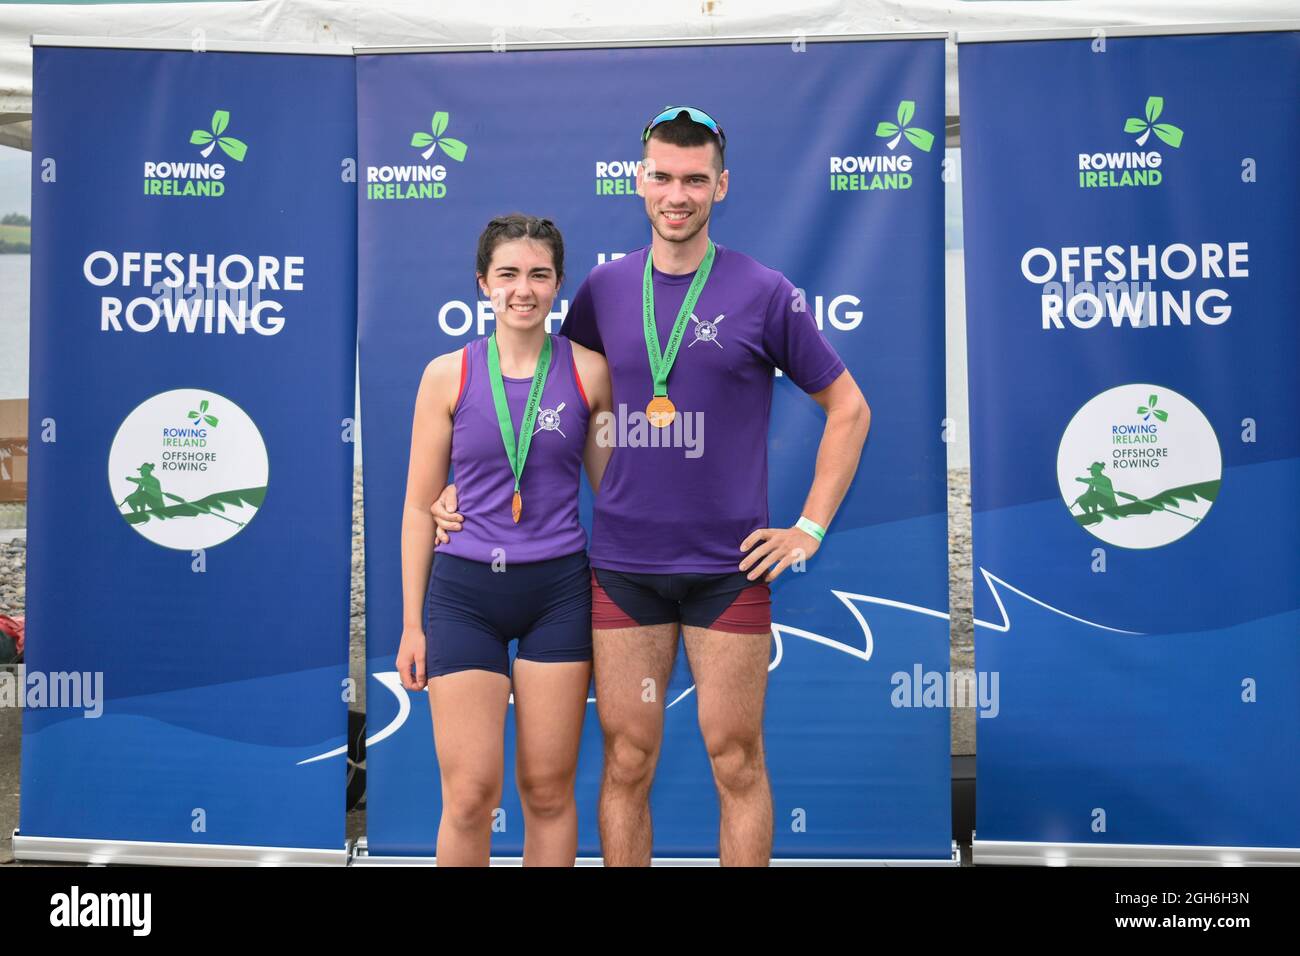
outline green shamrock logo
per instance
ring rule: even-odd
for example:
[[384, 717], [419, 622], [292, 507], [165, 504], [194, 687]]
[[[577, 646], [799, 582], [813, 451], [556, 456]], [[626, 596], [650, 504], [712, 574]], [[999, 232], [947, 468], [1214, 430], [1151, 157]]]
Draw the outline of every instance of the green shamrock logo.
[[218, 419], [214, 416], [207, 413], [209, 405], [209, 401], [205, 399], [200, 401], [200, 408], [196, 411], [191, 409], [186, 416], [192, 420], [197, 420], [201, 417], [209, 426], [216, 427], [218, 423]]
[[197, 145], [207, 144], [200, 154], [206, 158], [211, 154], [215, 146], [219, 145], [224, 152], [234, 160], [242, 162], [246, 153], [247, 145], [237, 138], [222, 135], [229, 124], [229, 112], [217, 109], [213, 114], [211, 122], [211, 132], [199, 129], [193, 130], [189, 143]]
[[934, 137], [932, 133], [918, 127], [908, 127], [915, 111], [915, 102], [910, 100], [904, 100], [899, 103], [897, 114], [897, 124], [885, 120], [877, 124], [876, 134], [879, 138], [892, 137], [887, 144], [888, 148], [894, 150], [898, 144], [900, 137], [904, 136], [915, 146], [923, 151], [929, 152], [932, 148]]
[[1170, 146], [1178, 149], [1184, 133], [1180, 128], [1168, 123], [1155, 123], [1163, 110], [1163, 97], [1151, 96], [1146, 100], [1145, 118], [1131, 117], [1126, 119], [1124, 129], [1125, 133], [1141, 133], [1136, 142], [1139, 147], [1144, 145], [1153, 130], [1157, 137]]
[[1161, 422], [1166, 422], [1168, 419], [1168, 412], [1156, 408], [1157, 400], [1157, 396], [1153, 393], [1149, 398], [1147, 405], [1140, 405], [1137, 410], [1137, 413], [1144, 416], [1142, 420], [1147, 421], [1153, 415]]
[[440, 144], [448, 157], [458, 162], [463, 161], [467, 151], [467, 146], [463, 141], [442, 135], [449, 123], [449, 114], [444, 111], [436, 111], [432, 118], [431, 126], [432, 134], [418, 131], [413, 134], [410, 145], [416, 148], [429, 147], [421, 153], [423, 159], [428, 160]]

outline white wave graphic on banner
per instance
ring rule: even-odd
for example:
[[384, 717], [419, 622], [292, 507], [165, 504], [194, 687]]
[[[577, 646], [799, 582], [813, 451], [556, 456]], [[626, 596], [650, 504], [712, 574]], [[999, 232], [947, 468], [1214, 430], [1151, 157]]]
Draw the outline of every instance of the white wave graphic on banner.
[[[874, 647], [874, 638], [870, 625], [857, 604], [873, 604], [944, 620], [949, 620], [950, 613], [878, 596], [860, 594], [832, 589], [830, 593], [846, 607], [858, 624], [863, 634], [863, 646], [859, 647], [841, 642], [810, 631], [774, 622], [771, 629], [776, 649], [768, 673], [775, 671], [784, 657], [783, 637], [797, 638], [822, 645], [863, 662], [870, 661]], [[1013, 586], [981, 567], [980, 571], [1002, 617], [1001, 624], [975, 619], [973, 625], [1001, 633], [1010, 633], [1011, 620], [998, 589], [1003, 588], [1062, 617], [1108, 632], [1140, 636], [1142, 632], [1119, 629], [1087, 620], [1050, 605]], [[376, 673], [372, 675], [397, 698], [398, 712], [386, 727], [366, 740], [366, 746], [371, 747], [392, 735], [404, 724], [411, 712], [409, 692], [404, 689], [396, 671]], [[345, 745], [328, 752], [302, 760], [300, 765], [346, 754]], [[666, 705], [666, 709], [673, 707], [692, 694], [696, 686], [692, 684]], [[595, 697], [588, 697], [588, 703], [595, 703]]]

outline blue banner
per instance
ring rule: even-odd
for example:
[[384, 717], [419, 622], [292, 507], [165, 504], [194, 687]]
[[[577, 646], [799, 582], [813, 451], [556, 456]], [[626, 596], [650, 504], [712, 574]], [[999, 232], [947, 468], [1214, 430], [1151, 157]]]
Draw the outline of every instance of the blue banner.
[[35, 52], [28, 585], [29, 605], [20, 824], [21, 837], [310, 848], [343, 851], [345, 766], [341, 760], [305, 761], [344, 744], [346, 732], [355, 320], [355, 80], [350, 56], [39, 48]]
[[1297, 685], [1300, 681], [1300, 515], [1300, 423], [1295, 415], [1300, 338], [1291, 308], [1300, 296], [1300, 245], [1295, 223], [1300, 187], [1291, 167], [1300, 147], [1300, 33], [1275, 32], [1216, 35], [1109, 37], [962, 44], [960, 58], [978, 670], [1001, 676], [998, 719], [978, 722], [978, 841], [1262, 847], [1300, 847]]
[[[378, 55], [358, 56], [359, 218], [359, 327], [365, 455], [369, 675], [392, 691], [368, 696], [368, 838], [370, 854], [431, 854], [441, 801], [426, 697], [401, 690], [393, 668], [402, 625], [399, 540], [415, 389], [429, 359], [491, 331], [492, 311], [474, 284], [474, 254], [479, 233], [492, 216], [515, 210], [552, 218], [564, 232], [569, 276], [548, 324], [556, 331], [571, 297], [590, 267], [648, 244], [651, 231], [635, 185], [643, 123], [666, 103], [687, 102], [709, 110], [727, 130], [731, 192], [713, 211], [709, 235], [788, 275], [861, 386], [873, 410], [873, 426], [858, 476], [823, 545], [804, 573], [786, 573], [773, 588], [773, 653], [766, 708], [766, 755], [775, 801], [775, 856], [947, 859], [951, 856], [949, 710], [930, 692], [948, 670], [944, 408], [943, 148], [944, 136], [943, 39]], [[667, 700], [663, 748], [652, 797], [656, 856], [716, 857], [719, 810], [684, 654], [679, 656]], [[809, 487], [824, 417], [814, 402], [782, 377], [772, 403], [768, 481], [772, 524], [793, 525]], [[599, 855], [595, 812], [602, 758], [596, 707], [589, 705], [578, 780], [580, 855]], [[513, 779], [513, 719], [508, 722], [503, 804], [492, 852], [517, 855], [523, 846], [522, 815]], [[455, 155], [422, 155], [438, 135], [456, 139]]]

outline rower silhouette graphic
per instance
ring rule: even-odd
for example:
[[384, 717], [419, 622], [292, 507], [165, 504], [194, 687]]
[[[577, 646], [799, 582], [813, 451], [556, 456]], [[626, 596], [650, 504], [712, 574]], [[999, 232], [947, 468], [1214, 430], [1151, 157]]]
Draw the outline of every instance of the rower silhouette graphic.
[[155, 466], [153, 463], [145, 463], [137, 467], [140, 473], [139, 477], [126, 475], [125, 480], [135, 483], [139, 487], [120, 503], [129, 505], [135, 514], [148, 509], [158, 513], [160, 518], [165, 507], [160, 481], [152, 473]]
[[1104, 462], [1095, 462], [1089, 467], [1090, 477], [1076, 477], [1076, 481], [1087, 484], [1090, 489], [1080, 495], [1070, 507], [1078, 506], [1082, 508], [1084, 514], [1091, 514], [1099, 510], [1108, 511], [1117, 508], [1116, 496], [1111, 480], [1101, 472], [1106, 468]]
[[118, 504], [119, 511], [123, 505], [129, 505], [133, 516], [148, 512], [140, 521], [155, 517], [162, 521], [169, 518], [205, 516], [216, 518], [243, 528], [248, 522], [234, 519], [219, 512], [228, 506], [252, 505], [256, 508], [261, 506], [266, 487], [239, 489], [217, 493], [192, 502], [179, 495], [162, 491], [160, 481], [152, 474], [155, 464], [146, 462], [139, 467], [140, 476], [126, 476], [125, 480], [135, 483], [139, 487]]

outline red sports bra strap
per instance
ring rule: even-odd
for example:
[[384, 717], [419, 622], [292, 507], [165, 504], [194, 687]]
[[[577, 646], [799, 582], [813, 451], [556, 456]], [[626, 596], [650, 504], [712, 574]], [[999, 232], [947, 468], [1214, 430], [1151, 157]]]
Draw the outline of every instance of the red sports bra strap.
[[569, 347], [574, 379], [577, 390], [585, 405], [590, 411], [590, 403], [586, 395], [579, 373], [576, 361], [576, 356], [571, 341]]
[[457, 407], [464, 392], [468, 371], [468, 355], [469, 349], [468, 345], [462, 349], [462, 357], [460, 378], [456, 403]]

